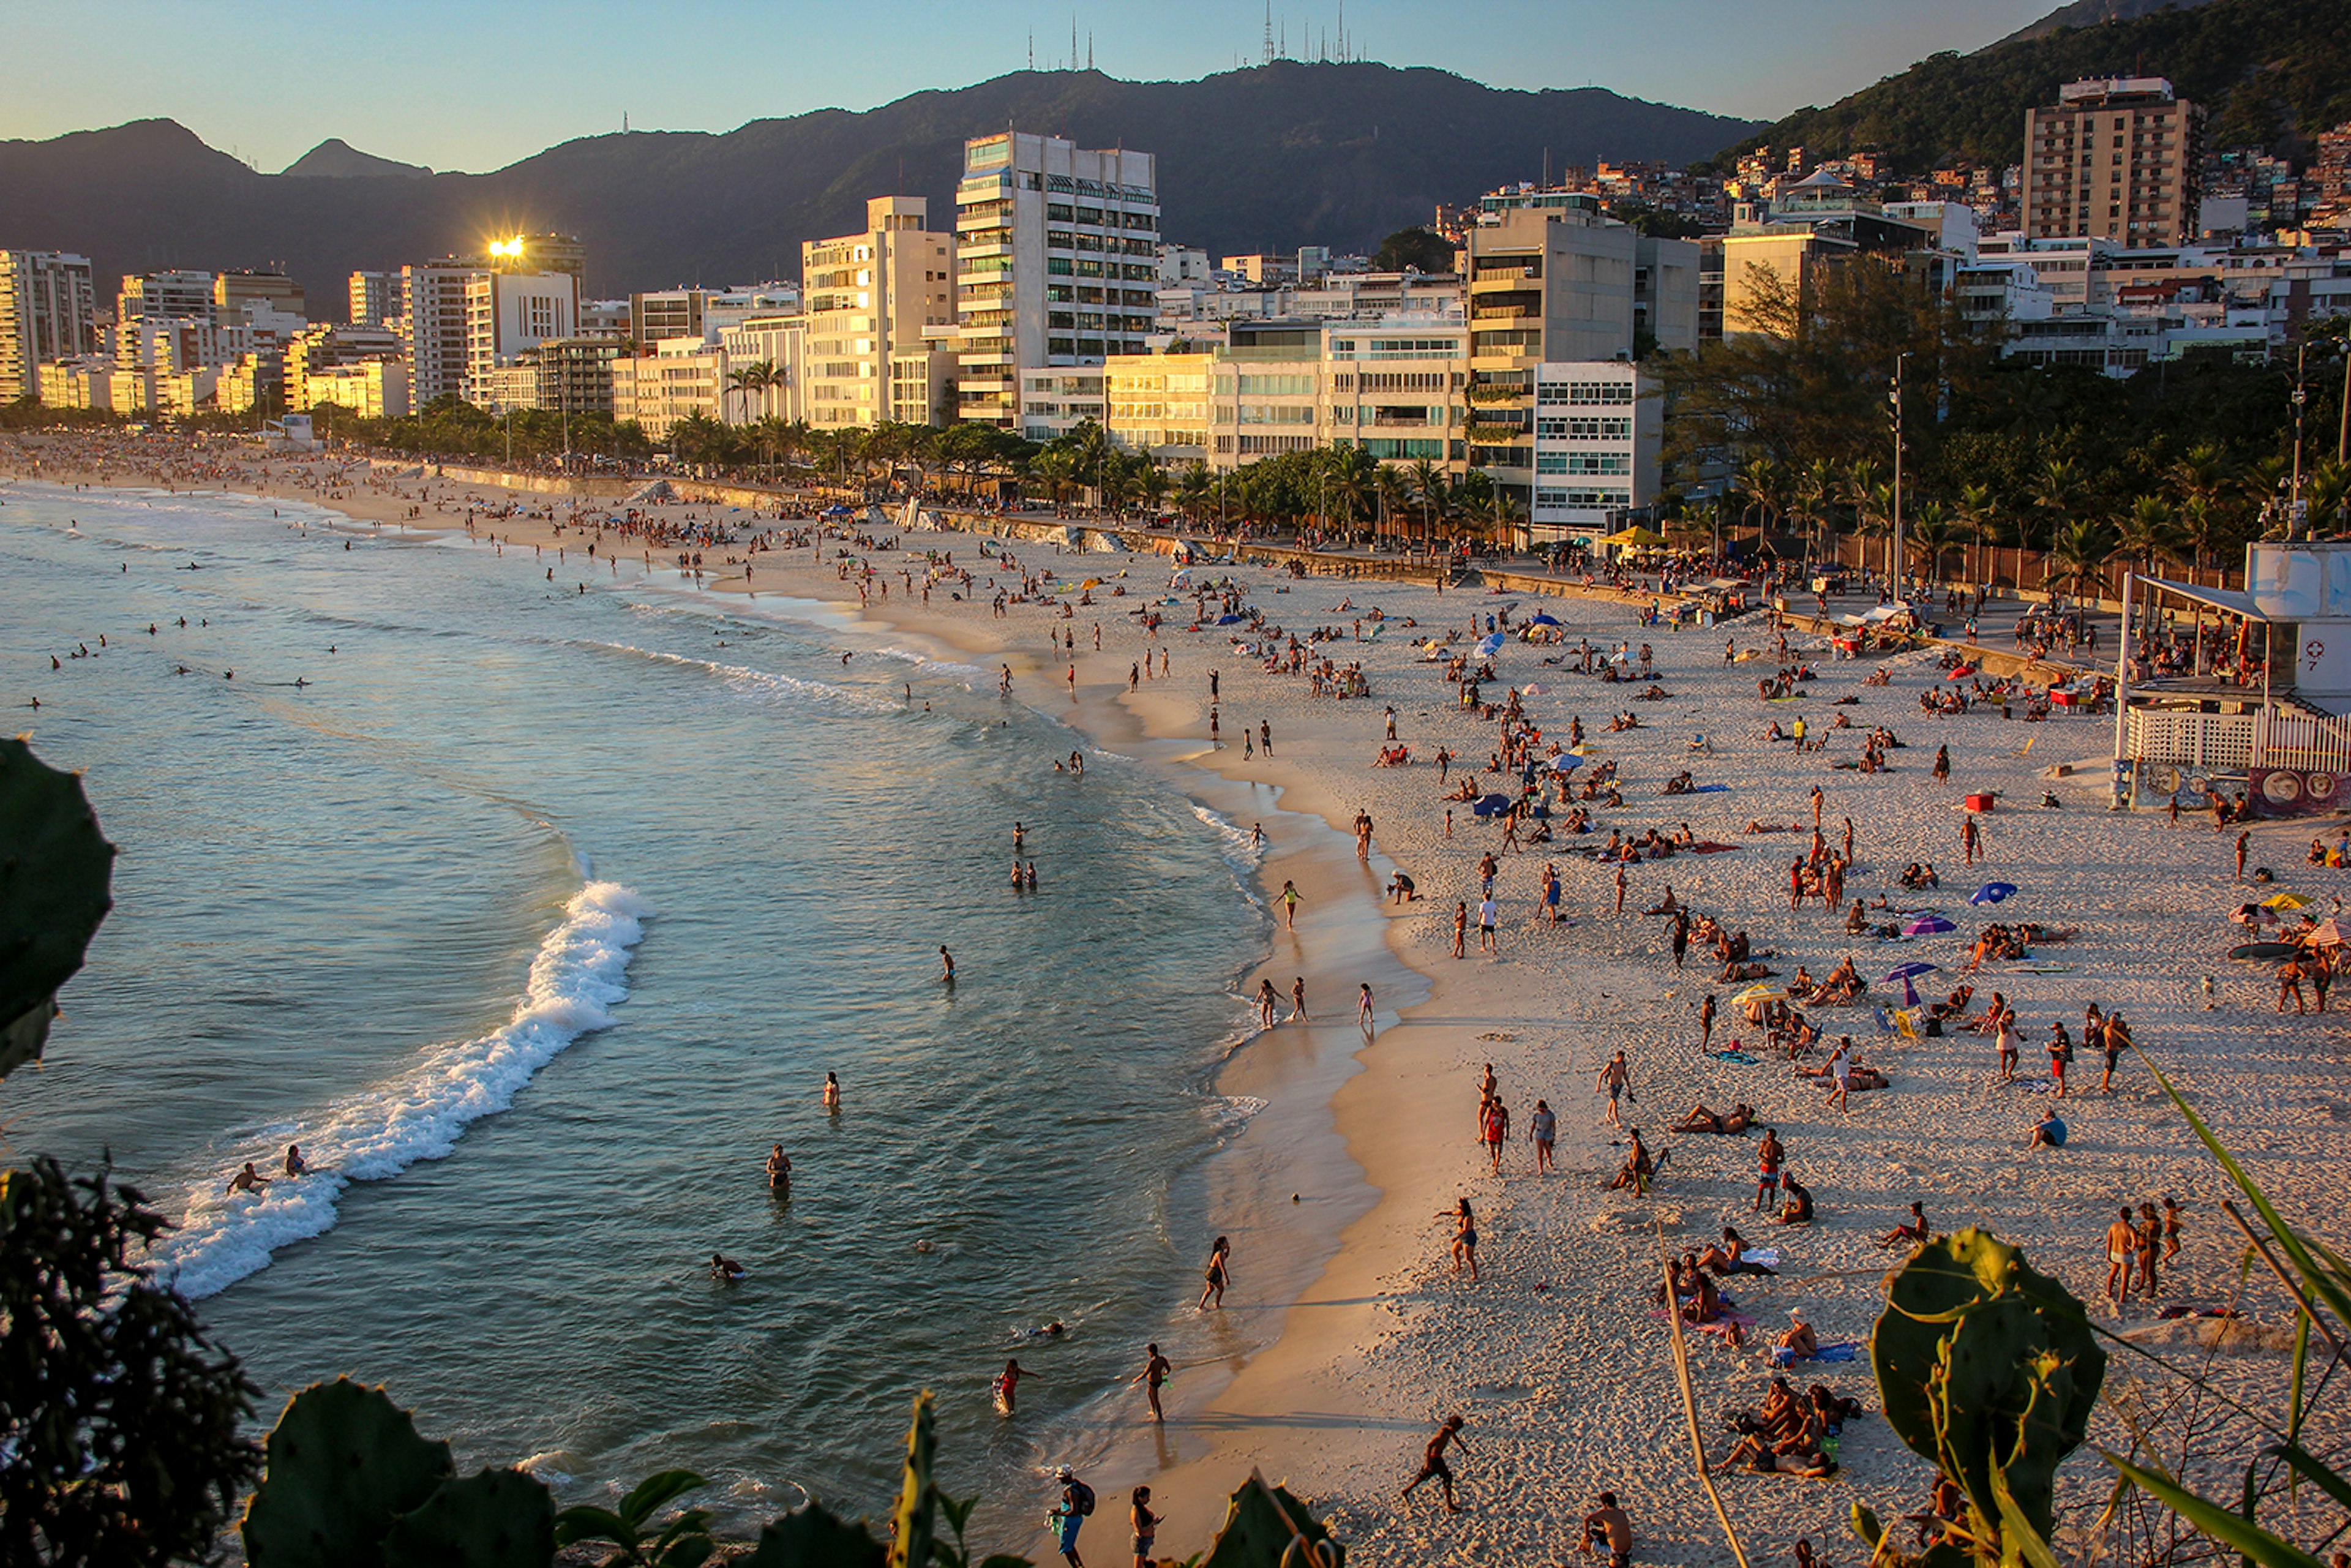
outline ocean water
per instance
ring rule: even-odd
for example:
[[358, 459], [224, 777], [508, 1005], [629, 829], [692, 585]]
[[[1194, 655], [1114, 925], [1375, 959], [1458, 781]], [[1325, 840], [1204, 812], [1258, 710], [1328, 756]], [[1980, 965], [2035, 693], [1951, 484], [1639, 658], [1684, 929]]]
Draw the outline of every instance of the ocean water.
[[[887, 1500], [912, 1394], [936, 1389], [951, 1490], [1013, 1489], [1056, 1458], [1057, 1417], [1122, 1378], [1188, 1304], [1212, 1226], [1198, 1214], [1209, 1159], [1249, 1112], [1208, 1088], [1244, 1013], [1232, 987], [1266, 940], [1245, 840], [1140, 764], [1095, 753], [1081, 782], [1051, 770], [1080, 741], [1054, 719], [998, 698], [989, 676], [810, 604], [713, 605], [669, 577], [510, 552], [377, 530], [294, 503], [0, 486], [0, 695], [49, 762], [79, 768], [119, 859], [116, 900], [41, 1067], [0, 1086], [9, 1148], [114, 1167], [182, 1223], [162, 1261], [265, 1390], [265, 1422], [291, 1390], [343, 1373], [382, 1383], [469, 1464], [528, 1462], [572, 1501], [678, 1464], [713, 1479], [709, 1500], [739, 1528], [814, 1495], [855, 1512]], [[242, 1160], [272, 1173], [291, 1141], [323, 1170], [252, 1197], [223, 1191]], [[987, 1382], [1009, 1354], [1042, 1375], [1009, 1423], [991, 1410]], [[1014, 821], [1026, 821], [1041, 888], [1016, 894], [1007, 876]], [[779, 1141], [797, 1166], [789, 1200], [770, 1197], [760, 1164]], [[748, 1266], [732, 1287], [706, 1277], [714, 1249]], [[844, 1085], [841, 1114], [820, 1103], [827, 1070]], [[939, 983], [938, 945], [956, 952], [959, 983]], [[1058, 1343], [1024, 1334], [1053, 1318], [1071, 1327]]]

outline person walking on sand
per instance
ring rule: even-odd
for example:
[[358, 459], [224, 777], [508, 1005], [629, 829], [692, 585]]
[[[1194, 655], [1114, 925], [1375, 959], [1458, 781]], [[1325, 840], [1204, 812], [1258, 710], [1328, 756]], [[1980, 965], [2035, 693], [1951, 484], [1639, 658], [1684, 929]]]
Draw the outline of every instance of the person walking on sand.
[[1489, 1098], [1482, 1113], [1482, 1137], [1489, 1155], [1490, 1166], [1495, 1175], [1499, 1175], [1502, 1151], [1509, 1134], [1510, 1116], [1507, 1107], [1498, 1095]]
[[1155, 1533], [1162, 1518], [1149, 1508], [1152, 1492], [1150, 1486], [1141, 1485], [1133, 1489], [1131, 1514], [1133, 1568], [1150, 1568], [1155, 1546]]
[[1599, 1072], [1595, 1092], [1606, 1094], [1608, 1103], [1604, 1114], [1605, 1124], [1613, 1127], [1623, 1127], [1619, 1098], [1631, 1098], [1628, 1065], [1625, 1051], [1619, 1049]]
[[1286, 880], [1277, 900], [1283, 907], [1287, 929], [1294, 931], [1296, 911], [1302, 896], [1295, 887], [1294, 881]]
[[1452, 944], [1452, 956], [1458, 959], [1465, 956], [1466, 934], [1468, 923], [1468, 906], [1465, 901], [1457, 902], [1457, 909], [1454, 920]]
[[1843, 1113], [1849, 1114], [1849, 1102], [1852, 1042], [1849, 1036], [1844, 1036], [1825, 1064], [1834, 1082], [1830, 1100]]
[[1481, 952], [1499, 956], [1496, 936], [1499, 917], [1498, 904], [1489, 894], [1481, 900], [1479, 913]]
[[1165, 1418], [1161, 1399], [1161, 1391], [1167, 1375], [1173, 1369], [1173, 1364], [1162, 1353], [1158, 1345], [1155, 1343], [1147, 1344], [1146, 1364], [1144, 1371], [1130, 1381], [1130, 1386], [1140, 1382], [1145, 1386], [1148, 1404], [1153, 1421], [1164, 1424]]
[[1539, 1176], [1551, 1173], [1554, 1170], [1554, 1147], [1556, 1130], [1556, 1117], [1545, 1100], [1539, 1098], [1529, 1123], [1530, 1135], [1536, 1155], [1536, 1172]]
[[2158, 1263], [2163, 1234], [2163, 1224], [2153, 1202], [2144, 1202], [2140, 1205], [2136, 1253], [2137, 1268], [2137, 1288], [2141, 1296], [2151, 1299], [2159, 1293], [2158, 1280]]
[[1357, 1019], [1367, 1036], [1373, 1031], [1374, 1021], [1374, 1007], [1373, 991], [1368, 982], [1363, 982], [1360, 987]]
[[2118, 1314], [2122, 1312], [2131, 1280], [2132, 1267], [2138, 1246], [2138, 1235], [2130, 1208], [2126, 1206], [2119, 1209], [2119, 1218], [2106, 1228], [2105, 1244], [2108, 1272], [2104, 1292]]
[[1060, 1500], [1048, 1515], [1049, 1522], [1055, 1529], [1059, 1549], [1071, 1568], [1084, 1568], [1077, 1549], [1078, 1535], [1084, 1518], [1091, 1513], [1094, 1505], [1094, 1496], [1091, 1489], [1077, 1479], [1072, 1470], [1065, 1465], [1056, 1472], [1062, 1490]]
[[1701, 1051], [1710, 1051], [1710, 1039], [1717, 1015], [1717, 1000], [1715, 993], [1708, 993], [1700, 1007], [1698, 1021], [1701, 1031]]
[[2241, 831], [2235, 841], [2235, 882], [2241, 883], [2244, 879], [2250, 843], [2250, 831]]
[[1444, 1458], [1447, 1446], [1458, 1441], [1464, 1452], [1468, 1451], [1466, 1441], [1461, 1436], [1466, 1418], [1457, 1414], [1447, 1418], [1426, 1443], [1423, 1464], [1419, 1471], [1401, 1491], [1400, 1500], [1406, 1498], [1424, 1481], [1434, 1479], [1439, 1481], [1447, 1512], [1460, 1512], [1454, 1493], [1454, 1474]]
[[1305, 987], [1302, 976], [1294, 977], [1291, 991], [1292, 1010], [1290, 1021], [1311, 1024], [1311, 1020], [1307, 1012], [1305, 998]]
[[1981, 832], [1975, 815], [1971, 810], [1963, 819], [1962, 836], [1965, 864], [1970, 867], [1984, 854]]
[[1622, 915], [1628, 884], [1626, 872], [1620, 862], [1614, 879], [1614, 915]]
[[1436, 1212], [1440, 1220], [1453, 1220], [1453, 1271], [1458, 1274], [1464, 1270], [1469, 1270], [1469, 1283], [1477, 1283], [1477, 1216], [1469, 1212], [1469, 1199], [1458, 1199], [1451, 1209], [1440, 1208]]
[[1221, 1310], [1224, 1292], [1229, 1283], [1229, 1260], [1230, 1244], [1227, 1238], [1220, 1236], [1215, 1239], [1204, 1273], [1205, 1284], [1202, 1295], [1196, 1310], [1206, 1311], [1212, 1305]]
[[1773, 1128], [1767, 1127], [1758, 1151], [1758, 1183], [1752, 1209], [1769, 1214], [1776, 1207], [1780, 1194], [1782, 1167], [1784, 1157], [1784, 1149]]
[[1948, 745], [1938, 746], [1931, 771], [1932, 781], [1938, 786], [1948, 784], [1950, 773], [1950, 762]]

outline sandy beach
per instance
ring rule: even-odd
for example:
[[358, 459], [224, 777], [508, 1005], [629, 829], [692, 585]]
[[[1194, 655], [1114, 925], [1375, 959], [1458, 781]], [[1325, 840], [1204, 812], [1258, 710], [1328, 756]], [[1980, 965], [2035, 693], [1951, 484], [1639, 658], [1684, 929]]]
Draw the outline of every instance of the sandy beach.
[[[1846, 662], [1808, 632], [1779, 643], [1758, 613], [1705, 631], [1643, 630], [1616, 595], [1542, 598], [1199, 567], [1288, 642], [1327, 628], [1310, 658], [1361, 666], [1366, 695], [1321, 698], [1252, 647], [1278, 640], [1248, 623], [1194, 631], [1187, 593], [1153, 635], [1130, 612], [1171, 594], [1165, 559], [1007, 544], [1024, 572], [1104, 578], [1086, 606], [1050, 592], [991, 612], [1019, 580], [970, 536], [924, 532], [856, 555], [891, 581], [862, 603], [836, 540], [756, 555], [708, 547], [703, 588], [821, 601], [1014, 676], [1016, 697], [1155, 768], [1241, 832], [1263, 824], [1262, 897], [1294, 881], [1303, 900], [1260, 971], [1284, 999], [1302, 977], [1314, 1022], [1280, 1024], [1234, 1052], [1218, 1089], [1266, 1103], [1214, 1172], [1205, 1228], [1234, 1239], [1234, 1287], [1152, 1427], [1136, 1391], [1081, 1403], [1105, 1503], [1085, 1547], [1109, 1553], [1127, 1485], [1148, 1480], [1178, 1556], [1201, 1548], [1250, 1466], [1316, 1500], [1359, 1563], [1562, 1562], [1595, 1493], [1613, 1488], [1634, 1518], [1640, 1563], [1722, 1563], [1729, 1555], [1694, 1474], [1656, 1284], [1662, 1255], [1702, 1249], [1728, 1225], [1782, 1254], [1778, 1274], [1727, 1282], [1750, 1341], [1691, 1335], [1699, 1418], [1717, 1460], [1734, 1441], [1719, 1413], [1756, 1403], [1772, 1375], [1762, 1347], [1799, 1308], [1824, 1343], [1865, 1341], [1895, 1253], [1876, 1245], [1917, 1200], [1938, 1231], [1983, 1225], [2095, 1305], [2105, 1276], [2101, 1233], [2116, 1205], [2178, 1197], [2187, 1227], [2165, 1299], [2283, 1319], [2273, 1286], [2236, 1287], [2237, 1239], [2215, 1206], [2228, 1189], [2137, 1058], [2169, 1072], [2285, 1208], [2342, 1244], [2325, 1198], [2351, 1181], [2351, 1072], [2335, 1019], [2277, 1014], [2268, 967], [2229, 962], [2231, 909], [2277, 890], [2304, 894], [2325, 919], [2351, 873], [2304, 865], [2304, 849], [2335, 821], [2253, 825], [2248, 863], [2276, 874], [2258, 892], [2235, 883], [2234, 831], [2105, 808], [2112, 719], [1929, 714], [1920, 695], [1949, 685], [1931, 652]], [[330, 505], [369, 526], [497, 536], [483, 567], [582, 584], [639, 581], [649, 547], [613, 538], [589, 558], [565, 497], [371, 476], [325, 460], [140, 467], [80, 439], [0, 445], [0, 474], [61, 483], [228, 485]], [[1503, 853], [1502, 829], [1444, 795], [1497, 750], [1497, 733], [1418, 646], [1434, 635], [1462, 653], [1501, 612], [1557, 617], [1561, 642], [1504, 641], [1483, 694], [1519, 699], [1549, 744], [1582, 717], [1593, 769], [1614, 762], [1622, 806], [1593, 802], [1594, 831]], [[1722, 1473], [1723, 1498], [1754, 1562], [1782, 1561], [1800, 1536], [1840, 1563], [1864, 1555], [1844, 1521], [1856, 1500], [1892, 1515], [1921, 1506], [1929, 1473], [1885, 1427], [1865, 1356], [1789, 1374], [1865, 1402], [1826, 1480]], [[1870, 988], [1861, 1005], [1806, 1009], [1826, 1039], [1798, 1063], [1767, 1051], [1697, 945], [1677, 969], [1656, 907], [1671, 897], [1740, 933], [1779, 980], [1852, 960]], [[1988, 1034], [1905, 1040], [1879, 1029], [1889, 969], [1919, 959], [1955, 971], [1991, 920], [2043, 926], [2030, 960], [1985, 963], [1970, 1012], [2000, 990], [2019, 1012], [2019, 1081], [1998, 1082]], [[1789, 908], [1788, 867], [1809, 845], [1816, 786], [1824, 837], [1854, 844], [1844, 901], [1886, 899], [1872, 925], [1938, 911], [1957, 929], [1919, 938], [1848, 936], [1842, 912]], [[1752, 1104], [1820, 1205], [1815, 1224], [1784, 1229], [1753, 1212], [1756, 1137], [1672, 1134], [1667, 1124], [1695, 1104]], [[2092, 1052], [2074, 1063], [2062, 1151], [2024, 1146], [2050, 1095], [2044, 1042], [2055, 1020], [2078, 1036], [2089, 1003], [2127, 1017], [2136, 1042], [2105, 1093]], [[1621, 1049], [1634, 1086], [1625, 1120], [1669, 1159], [1647, 1197], [1604, 1188], [1624, 1156], [1594, 1075]], [[1458, 1516], [1427, 1487], [1397, 1503], [1430, 1430], [1453, 1413], [1466, 1417]], [[1619, 915], [1615, 866], [1590, 858], [1610, 837], [1681, 831], [1725, 849], [1630, 865]], [[1455, 904], [1479, 905], [1480, 856], [1497, 853], [1498, 952], [1451, 952]], [[1583, 642], [1651, 649], [1657, 699], [1575, 668]], [[1834, 1107], [1813, 1069], [1844, 1034], [1889, 1083]], [[1514, 1123], [1498, 1175], [1477, 1143], [1479, 1074], [1490, 1061]], [[1466, 1196], [1477, 1209], [1479, 1280], [1452, 1272], [1443, 1212]], [[1559, 1114], [1558, 1171], [1538, 1177], [1524, 1128], [1539, 1097]], [[2060, 1519], [2111, 1481], [2086, 1449], [2061, 1478]], [[1962, 794], [1996, 792], [1977, 865], [1964, 866]], [[1798, 660], [1813, 667], [1799, 701], [1761, 702], [1756, 681]], [[976, 574], [969, 593], [921, 592], [929, 550]], [[1882, 772], [1852, 768], [1875, 726], [1897, 738]], [[1801, 753], [1763, 735], [1802, 716], [1824, 748]], [[1390, 706], [1409, 765], [1377, 768]], [[1996, 879], [2021, 890], [1998, 908], [1970, 907], [1969, 894]], [[1542, 918], [1544, 866], [1559, 871], [1563, 922]], [[1904, 867], [1932, 862], [1940, 887], [1904, 889]], [[1697, 1011], [1718, 996], [1712, 1051], [1700, 1046]], [[1377, 1008], [1368, 1040], [1353, 1016], [1364, 982]], [[674, 504], [649, 514], [683, 526], [714, 508]], [[1399, 904], [1383, 892], [1401, 869], [1421, 896]], [[2119, 1418], [2102, 1409], [2092, 1443], [2121, 1441]], [[1144, 658], [1165, 653], [1167, 674], [1129, 683]], [[1918, 988], [1940, 998], [1964, 977], [1938, 972]], [[1357, 813], [1374, 821], [1369, 855], [1355, 853]], [[1949, 747], [1950, 781], [1929, 777], [1938, 747]], [[1684, 768], [1701, 792], [1663, 792]]]

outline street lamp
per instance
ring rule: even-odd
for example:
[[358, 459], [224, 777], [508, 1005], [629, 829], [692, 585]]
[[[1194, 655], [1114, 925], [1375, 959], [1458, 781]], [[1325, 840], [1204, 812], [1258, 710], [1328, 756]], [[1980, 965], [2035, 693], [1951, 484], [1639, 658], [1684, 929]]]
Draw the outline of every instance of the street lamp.
[[2294, 444], [2288, 521], [2288, 538], [2305, 519], [2301, 493], [2304, 411], [2307, 399], [2307, 388], [2304, 379], [2307, 345], [2306, 337], [2297, 349], [2296, 382], [2291, 396], [2294, 420]]
[[1897, 602], [1901, 600], [1899, 582], [1903, 554], [1902, 473], [1904, 440], [1903, 421], [1903, 377], [1910, 353], [1903, 350], [1898, 356], [1889, 399], [1891, 404], [1894, 432], [1894, 454], [1892, 510], [1889, 540], [1888, 580]]

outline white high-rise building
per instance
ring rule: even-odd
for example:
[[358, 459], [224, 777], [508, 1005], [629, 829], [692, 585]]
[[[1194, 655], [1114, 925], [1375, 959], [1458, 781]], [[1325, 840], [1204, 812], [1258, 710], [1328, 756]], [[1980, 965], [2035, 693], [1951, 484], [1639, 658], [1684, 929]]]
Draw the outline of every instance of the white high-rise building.
[[959, 330], [958, 416], [1044, 439], [1105, 413], [1099, 368], [1110, 353], [1140, 353], [1153, 327], [1159, 277], [1159, 206], [1152, 153], [1084, 150], [1061, 138], [1009, 131], [967, 141], [964, 174], [957, 190], [956, 306]]
[[545, 341], [571, 337], [577, 329], [579, 279], [569, 272], [523, 273], [489, 271], [468, 273], [465, 284], [466, 373], [465, 397], [478, 406], [490, 406], [493, 372]]
[[[900, 379], [893, 357], [930, 353], [924, 330], [955, 327], [954, 236], [926, 229], [927, 202], [921, 196], [886, 196], [868, 200], [866, 232], [803, 244], [803, 276], [807, 305], [809, 419], [819, 426], [868, 426], [889, 421], [933, 423], [932, 377], [926, 363]], [[919, 380], [922, 387], [899, 399], [893, 388]]]
[[91, 262], [81, 255], [21, 250], [0, 250], [0, 402], [41, 395], [40, 366], [93, 353], [99, 341]]
[[399, 330], [410, 358], [412, 401], [420, 407], [441, 397], [462, 394], [467, 365], [466, 282], [472, 270], [453, 260], [403, 267], [401, 276], [401, 314]]

